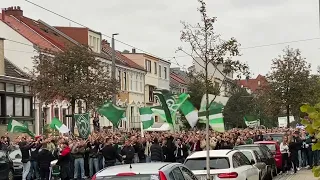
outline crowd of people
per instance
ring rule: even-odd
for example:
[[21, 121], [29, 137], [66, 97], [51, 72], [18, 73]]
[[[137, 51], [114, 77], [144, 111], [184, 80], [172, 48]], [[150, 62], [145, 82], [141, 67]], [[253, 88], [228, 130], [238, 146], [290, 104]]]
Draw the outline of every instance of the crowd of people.
[[[113, 132], [105, 128], [102, 132], [93, 132], [87, 139], [83, 139], [64, 135], [56, 136], [51, 134], [39, 136], [33, 138], [21, 135], [11, 141], [7, 134], [1, 137], [0, 149], [20, 148], [23, 167], [22, 179], [49, 179], [50, 173], [50, 161], [57, 159], [57, 164], [61, 167], [60, 172], [60, 176], [62, 180], [75, 179], [84, 179], [93, 175], [102, 168], [124, 163], [125, 164], [151, 162], [178, 162], [183, 163], [186, 157], [192, 152], [206, 150], [205, 131], [198, 130], [177, 132], [145, 132], [142, 138], [140, 131], [121, 132], [123, 131]], [[315, 143], [314, 138], [303, 130], [299, 129], [274, 128], [272, 129], [235, 129], [237, 128], [221, 133], [210, 130], [210, 149], [232, 149], [234, 146], [254, 143], [255, 141], [272, 140], [270, 136], [264, 139], [263, 134], [270, 133], [284, 133], [283, 142], [279, 142], [281, 151], [283, 158], [283, 172], [287, 172], [292, 168], [294, 172], [303, 167], [307, 168], [318, 164], [319, 160], [319, 153], [311, 150], [312, 144]]]

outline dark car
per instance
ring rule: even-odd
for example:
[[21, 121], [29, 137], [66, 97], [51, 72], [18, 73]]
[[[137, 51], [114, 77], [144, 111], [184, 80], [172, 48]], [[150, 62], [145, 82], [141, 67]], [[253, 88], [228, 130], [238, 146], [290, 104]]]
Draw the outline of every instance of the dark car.
[[245, 145], [235, 146], [234, 149], [239, 149], [237, 150], [245, 149], [256, 150], [261, 158], [262, 161], [265, 162], [268, 167], [268, 171], [271, 171], [273, 176], [276, 176], [277, 174], [277, 169], [276, 162], [271, 152], [268, 147], [262, 144], [247, 144], [249, 145]]
[[4, 151], [0, 150], [0, 179], [3, 180], [13, 180], [14, 178], [14, 174], [13, 163], [10, 159], [7, 151]]
[[15, 148], [13, 149], [8, 152], [8, 156], [11, 161], [12, 161], [13, 165], [13, 169], [14, 177], [20, 177], [22, 176], [23, 166], [22, 161], [21, 163], [22, 158], [22, 155], [20, 150], [21, 149]]

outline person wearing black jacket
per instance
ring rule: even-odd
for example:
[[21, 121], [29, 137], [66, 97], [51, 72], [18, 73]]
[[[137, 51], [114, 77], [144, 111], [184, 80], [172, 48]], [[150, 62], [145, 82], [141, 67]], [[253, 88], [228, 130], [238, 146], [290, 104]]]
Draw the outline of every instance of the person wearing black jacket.
[[92, 177], [95, 173], [99, 171], [98, 154], [99, 143], [98, 142], [91, 139], [87, 144], [87, 148], [89, 152], [89, 176]]
[[116, 148], [112, 145], [112, 139], [107, 138], [106, 141], [105, 145], [102, 149], [101, 152], [104, 158], [105, 162], [104, 168], [105, 167], [114, 166], [116, 162], [116, 158], [117, 159], [121, 162], [122, 162], [122, 158], [121, 157], [118, 153]]
[[22, 176], [22, 180], [26, 180], [28, 177], [28, 176], [30, 169], [31, 165], [30, 160], [30, 150], [34, 145], [34, 143], [28, 143], [25, 137], [22, 137], [21, 140], [20, 144], [19, 142], [19, 147], [21, 152], [22, 158], [21, 162], [23, 163], [23, 169]]
[[133, 146], [132, 146], [130, 141], [128, 139], [127, 141], [126, 139], [125, 144], [121, 151], [121, 155], [123, 156], [124, 162], [126, 164], [130, 164], [134, 162], [135, 150]]
[[50, 175], [50, 171], [51, 161], [53, 161], [55, 158], [52, 153], [52, 152], [47, 149], [47, 145], [48, 144], [44, 143], [39, 151], [37, 155], [37, 163], [40, 169], [40, 176], [41, 180], [49, 180]]
[[31, 175], [32, 179], [34, 178], [39, 179], [40, 174], [39, 173], [39, 167], [37, 162], [39, 150], [40, 149], [42, 145], [40, 141], [40, 139], [36, 139], [38, 140], [34, 141], [34, 145], [31, 147], [30, 152], [30, 161], [31, 165], [29, 175], [30, 177]]
[[302, 141], [299, 136], [299, 132], [297, 131], [295, 132], [294, 132], [291, 142], [289, 144], [290, 157], [293, 165], [294, 173], [298, 172], [297, 171], [297, 168], [299, 164], [298, 156], [298, 152], [300, 149], [302, 145]]
[[151, 156], [151, 162], [159, 162], [164, 161], [164, 156], [162, 147], [160, 146], [157, 138], [155, 138], [153, 142], [153, 143], [150, 148]]
[[187, 145], [182, 144], [182, 141], [179, 137], [177, 140], [177, 147], [175, 152], [176, 162], [181, 163], [183, 163], [185, 159], [188, 155], [188, 150], [186, 146]]

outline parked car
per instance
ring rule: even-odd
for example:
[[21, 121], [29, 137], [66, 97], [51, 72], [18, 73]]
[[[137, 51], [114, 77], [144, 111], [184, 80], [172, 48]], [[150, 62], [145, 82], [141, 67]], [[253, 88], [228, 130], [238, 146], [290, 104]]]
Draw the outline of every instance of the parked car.
[[271, 171], [267, 172], [268, 168], [265, 162], [263, 162], [260, 156], [256, 150], [250, 150], [242, 149], [244, 150], [240, 150], [248, 159], [255, 162], [254, 166], [256, 166], [260, 171], [260, 176], [261, 180], [272, 180], [272, 176], [273, 176]]
[[13, 180], [14, 178], [14, 174], [13, 163], [8, 156], [8, 155], [7, 151], [0, 150], [0, 179], [3, 180]]
[[[210, 150], [209, 154], [210, 156], [210, 171], [211, 179], [218, 180], [230, 179], [235, 180], [259, 180], [259, 169], [252, 165], [256, 162], [250, 162], [248, 158], [240, 151], [236, 150]], [[195, 152], [186, 158], [185, 165], [197, 176], [199, 180], [206, 180], [206, 151], [199, 151]]]
[[235, 146], [234, 149], [236, 149], [240, 150], [245, 149], [256, 150], [260, 156], [263, 162], [265, 162], [268, 166], [272, 172], [273, 176], [276, 176], [277, 174], [277, 169], [276, 162], [271, 152], [268, 147], [262, 144], [247, 144], [249, 145], [245, 145]]
[[149, 180], [175, 180], [173, 179], [180, 180], [197, 180], [196, 176], [184, 165], [179, 163], [166, 163], [161, 162], [157, 163], [147, 163], [127, 164], [121, 165], [108, 167], [96, 173], [92, 178], [92, 180], [107, 179], [126, 180], [130, 179]]
[[255, 144], [262, 144], [267, 146], [271, 152], [276, 162], [277, 170], [279, 172], [281, 171], [282, 167], [282, 155], [280, 149], [279, 143], [275, 141], [257, 141], [259, 142], [255, 142]]
[[15, 148], [9, 151], [8, 152], [9, 159], [13, 162], [14, 176], [17, 177], [22, 177], [23, 167], [23, 165], [21, 161], [22, 160], [22, 156], [21, 152], [19, 148]]
[[263, 137], [264, 140], [267, 140], [268, 137], [271, 137], [273, 141], [275, 141], [279, 142], [279, 143], [283, 141], [282, 138], [283, 140], [284, 133], [266, 133], [268, 134], [264, 134]]

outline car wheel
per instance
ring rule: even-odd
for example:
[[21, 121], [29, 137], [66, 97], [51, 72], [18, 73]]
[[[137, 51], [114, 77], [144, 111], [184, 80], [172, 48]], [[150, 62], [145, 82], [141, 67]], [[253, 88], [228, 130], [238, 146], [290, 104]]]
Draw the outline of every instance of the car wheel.
[[8, 173], [8, 180], [14, 180], [14, 178], [13, 171], [11, 169]]
[[277, 170], [276, 166], [273, 170], [273, 177], [276, 177], [277, 175]]

